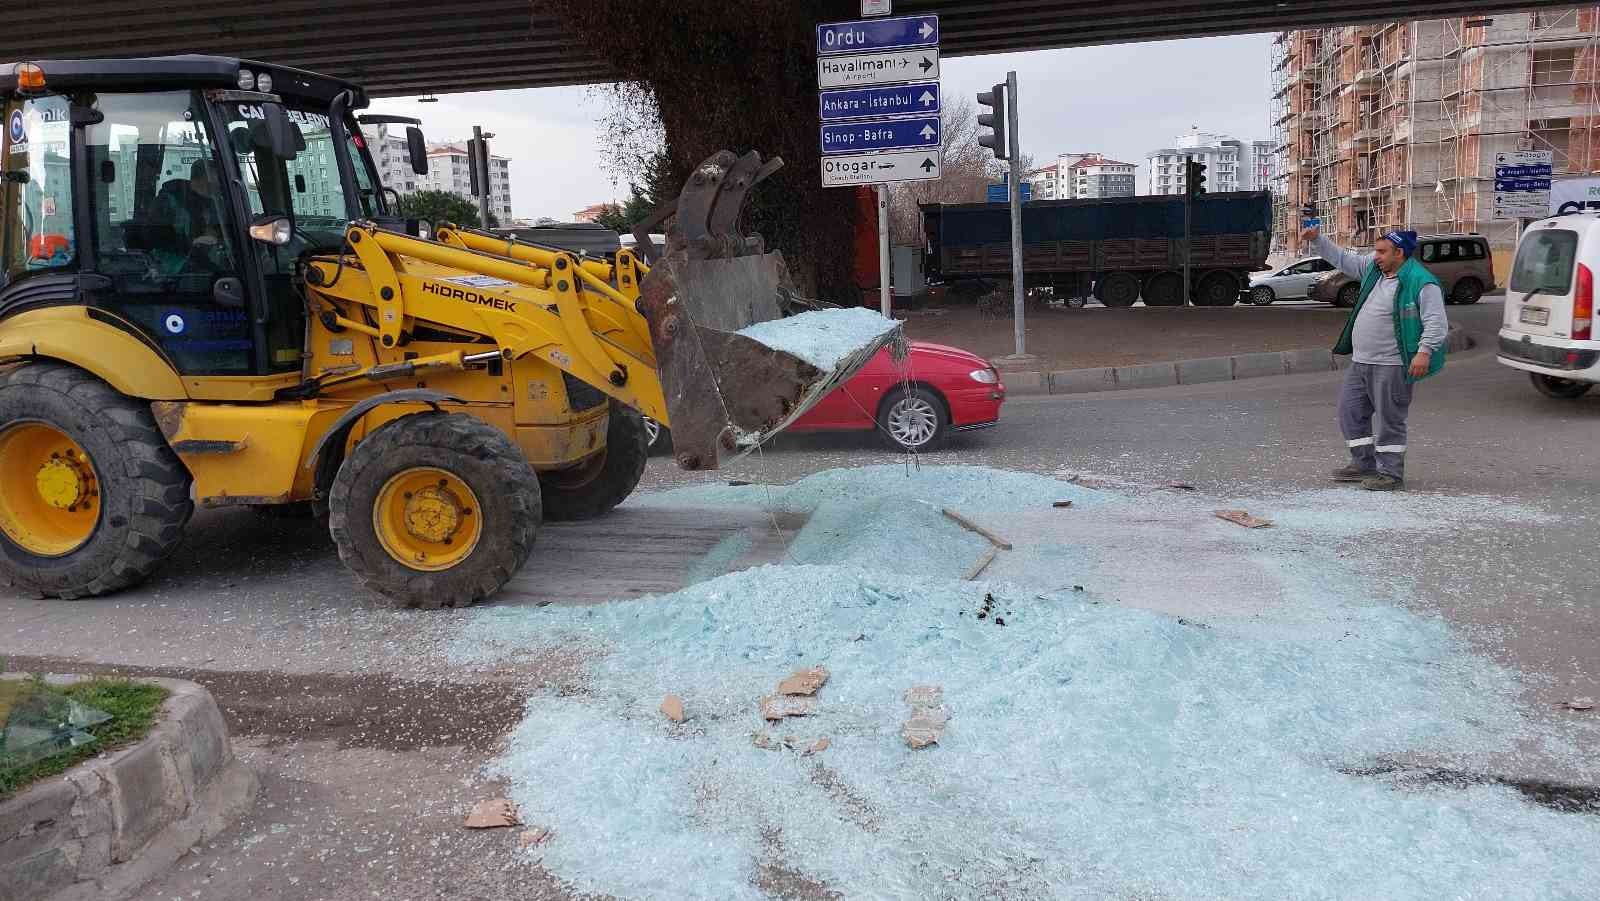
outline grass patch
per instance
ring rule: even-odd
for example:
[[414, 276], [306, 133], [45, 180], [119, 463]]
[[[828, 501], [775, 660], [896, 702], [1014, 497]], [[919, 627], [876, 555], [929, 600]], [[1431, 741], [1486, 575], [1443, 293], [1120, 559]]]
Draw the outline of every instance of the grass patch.
[[[74, 700], [113, 715], [111, 720], [85, 729], [97, 740], [77, 748], [65, 749], [55, 755], [25, 764], [8, 768], [0, 763], [0, 799], [4, 799], [36, 781], [60, 774], [82, 760], [135, 743], [144, 737], [156, 720], [160, 706], [168, 695], [168, 690], [158, 685], [117, 678], [95, 678], [56, 689]], [[0, 691], [19, 692], [30, 683], [22, 681], [0, 682]]]

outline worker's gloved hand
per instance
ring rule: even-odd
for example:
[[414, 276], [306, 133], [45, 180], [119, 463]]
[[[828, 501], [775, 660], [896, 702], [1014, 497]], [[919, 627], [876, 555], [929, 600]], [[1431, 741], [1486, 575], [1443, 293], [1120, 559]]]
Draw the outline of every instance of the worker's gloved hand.
[[1310, 227], [1302, 230], [1300, 234], [1301, 243], [1308, 243], [1316, 239], [1320, 234], [1320, 229], [1317, 227]]

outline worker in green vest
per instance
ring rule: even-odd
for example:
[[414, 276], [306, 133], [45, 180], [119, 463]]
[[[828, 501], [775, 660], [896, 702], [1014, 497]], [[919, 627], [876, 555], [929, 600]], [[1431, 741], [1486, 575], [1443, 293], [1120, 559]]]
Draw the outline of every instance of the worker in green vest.
[[1443, 368], [1448, 325], [1440, 283], [1414, 256], [1419, 241], [1414, 231], [1389, 231], [1375, 241], [1373, 254], [1354, 253], [1321, 236], [1317, 227], [1304, 228], [1300, 237], [1316, 254], [1361, 284], [1359, 297], [1332, 352], [1352, 357], [1342, 382], [1339, 405], [1339, 421], [1352, 461], [1332, 474], [1336, 481], [1359, 482], [1368, 490], [1385, 491], [1403, 489], [1408, 415], [1415, 383]]

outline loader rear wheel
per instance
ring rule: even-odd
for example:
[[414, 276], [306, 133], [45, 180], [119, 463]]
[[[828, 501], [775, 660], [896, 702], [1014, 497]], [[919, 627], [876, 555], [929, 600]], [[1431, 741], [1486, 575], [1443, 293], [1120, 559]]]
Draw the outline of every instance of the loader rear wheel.
[[542, 517], [539, 480], [515, 443], [495, 426], [469, 415], [427, 412], [409, 415], [386, 424], [356, 446], [339, 469], [329, 493], [329, 529], [341, 559], [367, 587], [405, 608], [432, 608], [470, 605], [498, 591], [528, 559]]
[[629, 496], [639, 483], [647, 464], [651, 443], [648, 429], [641, 414], [613, 402], [610, 409], [605, 449], [584, 463], [570, 469], [539, 472], [545, 516], [553, 522], [588, 519], [607, 513]]
[[70, 599], [118, 591], [142, 581], [172, 552], [192, 512], [189, 474], [159, 432], [147, 404], [123, 395], [87, 372], [59, 363], [30, 362], [0, 373], [0, 582], [47, 597]]

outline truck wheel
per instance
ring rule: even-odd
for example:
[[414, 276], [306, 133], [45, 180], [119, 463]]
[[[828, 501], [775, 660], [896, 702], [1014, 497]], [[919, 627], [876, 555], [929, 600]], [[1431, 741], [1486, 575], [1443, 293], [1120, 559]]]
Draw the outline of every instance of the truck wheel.
[[403, 607], [428, 609], [472, 604], [498, 591], [528, 559], [541, 519], [540, 481], [515, 443], [499, 429], [476, 417], [461, 413], [423, 412], [391, 421], [355, 446], [338, 471], [329, 494], [329, 529], [341, 559], [366, 586]]
[[1359, 299], [1360, 283], [1353, 282], [1343, 286], [1339, 289], [1334, 302], [1335, 307], [1347, 309], [1354, 307]]
[[1469, 277], [1457, 282], [1447, 300], [1451, 304], [1466, 305], [1475, 304], [1480, 300], [1484, 290], [1484, 286], [1478, 279]]
[[1194, 302], [1197, 306], [1214, 307], [1230, 307], [1235, 305], [1240, 297], [1239, 280], [1229, 271], [1214, 270], [1205, 274], [1200, 278], [1195, 290]]
[[1146, 282], [1143, 291], [1144, 302], [1149, 306], [1178, 307], [1183, 305], [1182, 276], [1173, 272], [1162, 272], [1151, 276]]
[[641, 415], [613, 401], [610, 409], [605, 449], [585, 462], [569, 469], [545, 471], [538, 473], [542, 490], [544, 514], [548, 520], [563, 521], [588, 519], [607, 513], [628, 497], [638, 484], [646, 467], [651, 445], [648, 429]]
[[1548, 397], [1559, 399], [1575, 399], [1581, 397], [1587, 393], [1594, 387], [1593, 383], [1560, 378], [1537, 373], [1529, 373], [1530, 379], [1537, 390]]
[[1099, 279], [1095, 286], [1095, 295], [1106, 307], [1124, 308], [1131, 307], [1139, 297], [1140, 286], [1136, 277], [1129, 273], [1121, 272], [1113, 272]]
[[145, 403], [125, 396], [86, 372], [60, 363], [34, 362], [13, 367], [0, 375], [0, 582], [47, 597], [70, 599], [117, 591], [143, 581], [172, 552], [192, 512], [189, 473], [169, 447]]

